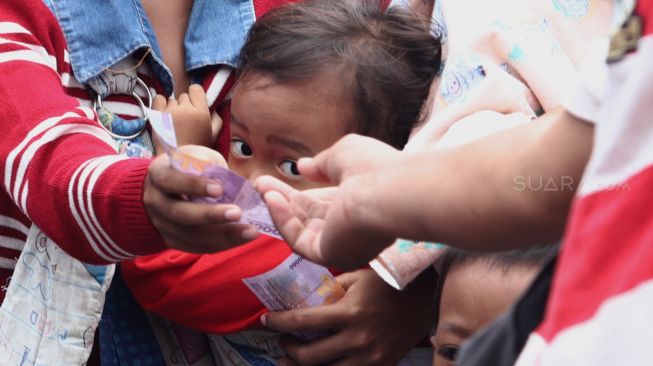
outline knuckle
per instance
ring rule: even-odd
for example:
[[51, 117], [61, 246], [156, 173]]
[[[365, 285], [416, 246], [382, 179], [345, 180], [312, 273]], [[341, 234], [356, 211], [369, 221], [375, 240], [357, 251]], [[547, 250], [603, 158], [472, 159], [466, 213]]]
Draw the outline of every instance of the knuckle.
[[288, 320], [288, 324], [292, 324], [301, 326], [302, 325], [307, 323], [307, 321], [311, 320], [306, 315], [301, 313], [302, 312], [294, 312], [289, 314]]
[[387, 363], [386, 360], [386, 356], [384, 351], [380, 349], [375, 349], [370, 353], [369, 358], [371, 364], [376, 365], [382, 365]]
[[369, 349], [372, 344], [374, 340], [374, 336], [371, 332], [365, 331], [361, 331], [359, 332], [353, 336], [353, 344], [356, 348], [361, 349]]
[[161, 182], [165, 182], [167, 173], [167, 169], [161, 166], [161, 159], [156, 159], [148, 168], [148, 175], [153, 183], [158, 186]]
[[362, 306], [356, 304], [351, 306], [348, 309], [348, 317], [354, 319], [359, 319], [362, 317], [364, 310]]
[[143, 202], [146, 207], [148, 207], [155, 206], [157, 202], [155, 198], [154, 199], [155, 195], [152, 191], [152, 190], [147, 188], [147, 185], [146, 187], [143, 194]]
[[313, 354], [307, 350], [302, 348], [301, 348], [294, 350], [292, 358], [296, 361], [303, 365], [312, 365], [314, 364], [313, 359]]
[[175, 221], [178, 221], [186, 217], [185, 213], [181, 206], [178, 204], [174, 204], [169, 208], [168, 213], [170, 218]]

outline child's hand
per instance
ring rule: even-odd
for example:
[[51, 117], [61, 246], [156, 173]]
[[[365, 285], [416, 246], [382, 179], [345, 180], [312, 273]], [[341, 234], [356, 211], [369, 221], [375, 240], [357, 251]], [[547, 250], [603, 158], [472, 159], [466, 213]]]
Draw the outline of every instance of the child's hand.
[[[214, 134], [214, 130], [219, 131], [220, 126], [216, 127], [211, 126], [217, 123], [221, 126], [221, 120], [217, 117], [219, 121], [212, 121], [211, 115], [207, 103], [207, 98], [205, 93], [201, 86], [195, 84], [190, 86], [188, 92], [179, 95], [178, 99], [167, 99], [161, 95], [156, 96], [153, 102], [153, 109], [166, 112], [172, 114], [176, 135], [178, 145], [198, 145], [210, 147], [214, 144], [217, 133]], [[157, 145], [157, 154], [160, 152]]]

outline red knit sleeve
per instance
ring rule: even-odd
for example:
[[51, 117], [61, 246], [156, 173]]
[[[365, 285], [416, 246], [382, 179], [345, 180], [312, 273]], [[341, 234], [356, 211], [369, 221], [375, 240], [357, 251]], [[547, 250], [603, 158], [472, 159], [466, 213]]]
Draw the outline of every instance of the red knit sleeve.
[[124, 278], [137, 300], [145, 309], [181, 325], [206, 332], [224, 334], [259, 327], [259, 317], [267, 310], [241, 280], [270, 270], [287, 258], [292, 253], [287, 245], [282, 241], [262, 235], [259, 239], [242, 246], [219, 253], [207, 255], [188, 254], [173, 250], [123, 263], [121, 266]]
[[77, 100], [66, 94], [63, 86], [71, 76], [64, 37], [55, 19], [42, 2], [37, 0], [10, 1], [0, 3], [0, 132], [0, 176], [4, 188], [0, 194], [0, 204], [15, 206], [68, 253], [84, 261], [95, 263], [109, 263], [162, 250], [164, 246], [162, 239], [149, 222], [142, 201], [143, 184], [149, 161], [144, 159], [129, 159], [116, 155], [112, 139], [98, 124], [93, 110], [79, 106]]

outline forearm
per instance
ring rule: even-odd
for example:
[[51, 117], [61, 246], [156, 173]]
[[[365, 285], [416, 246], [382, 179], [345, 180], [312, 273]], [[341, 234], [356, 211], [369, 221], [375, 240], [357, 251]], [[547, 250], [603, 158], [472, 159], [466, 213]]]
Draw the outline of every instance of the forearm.
[[537, 122], [498, 133], [458, 148], [443, 150], [436, 149], [405, 154], [400, 162], [393, 165], [391, 169], [380, 170], [368, 175], [367, 182], [356, 202], [354, 217], [371, 230], [380, 230], [392, 236], [442, 242], [470, 249], [504, 249], [543, 243], [558, 239], [562, 234], [572, 198], [591, 150], [593, 126], [567, 114], [556, 113], [545, 116]]
[[10, 10], [0, 5], [0, 19], [15, 20], [14, 28], [23, 32], [3, 34], [0, 38], [0, 54], [6, 58], [0, 64], [0, 96], [0, 129], [4, 132], [0, 143], [0, 175], [3, 186], [0, 204], [15, 207], [61, 247], [76, 258], [93, 263], [115, 262], [128, 257], [155, 252], [164, 248], [162, 239], [151, 225], [143, 205], [143, 184], [149, 161], [141, 159], [126, 159], [116, 155], [115, 142], [99, 125], [92, 110], [79, 106], [79, 102], [67, 94], [62, 84], [62, 75], [71, 71], [62, 51], [63, 36], [41, 23], [31, 24], [33, 17], [28, 17], [30, 4], [22, 4]]

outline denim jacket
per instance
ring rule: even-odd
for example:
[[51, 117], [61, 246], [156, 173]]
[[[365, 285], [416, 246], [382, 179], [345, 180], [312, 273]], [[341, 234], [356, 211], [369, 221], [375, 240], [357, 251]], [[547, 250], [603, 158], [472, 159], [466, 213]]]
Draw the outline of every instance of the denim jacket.
[[[128, 56], [138, 49], [151, 48], [153, 57], [150, 62], [153, 72], [169, 96], [174, 89], [172, 74], [164, 62], [152, 27], [139, 0], [43, 0], [58, 20], [67, 41], [71, 65], [75, 76], [80, 83], [87, 84], [97, 77], [102, 71]], [[221, 64], [235, 66], [239, 50], [244, 42], [247, 32], [255, 20], [255, 14], [252, 0], [195, 0], [192, 9], [184, 41], [186, 70], [190, 72], [205, 66]]]

